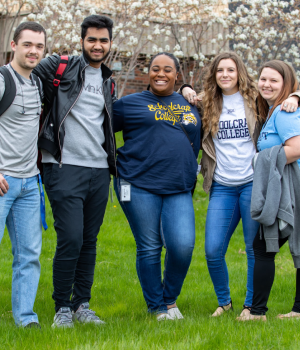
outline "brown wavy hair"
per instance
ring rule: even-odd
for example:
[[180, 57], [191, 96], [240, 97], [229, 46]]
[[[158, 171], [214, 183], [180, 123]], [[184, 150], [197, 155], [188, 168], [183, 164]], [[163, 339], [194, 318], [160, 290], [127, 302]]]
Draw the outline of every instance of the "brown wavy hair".
[[[297, 90], [299, 84], [297, 78], [296, 74], [292, 66], [282, 61], [278, 60], [272, 60], [263, 64], [259, 69], [259, 76], [260, 78], [263, 68], [270, 68], [276, 70], [283, 78], [283, 85], [282, 89], [274, 103], [270, 112], [270, 116], [271, 116], [276, 107], [289, 97], [289, 95]], [[257, 102], [259, 114], [262, 120], [264, 121], [267, 119], [269, 111], [269, 106], [266, 100], [259, 94], [257, 98]]]
[[256, 111], [256, 98], [258, 94], [257, 87], [252, 76], [248, 73], [245, 65], [240, 57], [235, 52], [227, 51], [219, 54], [213, 59], [208, 68], [204, 80], [204, 87], [202, 103], [202, 123], [204, 132], [210, 131], [213, 137], [217, 133], [219, 120], [222, 110], [223, 101], [221, 88], [218, 85], [216, 81], [216, 75], [218, 66], [221, 60], [228, 59], [232, 59], [235, 63], [237, 67], [238, 77], [238, 87], [241, 94], [247, 101], [249, 106], [254, 112], [255, 117], [258, 118]]

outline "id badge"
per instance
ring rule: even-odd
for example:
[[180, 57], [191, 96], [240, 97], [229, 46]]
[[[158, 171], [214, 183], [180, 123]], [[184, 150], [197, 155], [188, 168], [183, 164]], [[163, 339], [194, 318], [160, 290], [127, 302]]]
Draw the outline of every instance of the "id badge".
[[123, 202], [127, 201], [131, 201], [131, 185], [130, 183], [126, 181], [121, 179], [120, 181], [121, 193], [120, 200]]

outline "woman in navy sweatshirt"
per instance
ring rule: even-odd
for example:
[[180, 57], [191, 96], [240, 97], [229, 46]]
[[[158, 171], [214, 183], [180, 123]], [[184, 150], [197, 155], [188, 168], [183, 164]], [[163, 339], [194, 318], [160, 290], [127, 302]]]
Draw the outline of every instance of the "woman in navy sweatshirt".
[[[149, 313], [156, 313], [158, 321], [184, 318], [176, 305], [176, 300], [179, 295], [191, 261], [195, 238], [195, 222], [191, 191], [194, 185], [197, 171], [197, 159], [200, 147], [200, 136], [201, 122], [197, 109], [186, 101], [183, 97], [174, 91], [174, 86], [178, 76], [179, 64], [175, 57], [168, 53], [159, 53], [151, 59], [149, 67], [149, 90], [127, 96], [114, 103], [114, 132], [123, 131], [124, 146], [118, 149], [117, 167], [118, 175], [114, 183], [117, 196], [129, 223], [135, 239], [137, 248], [136, 263], [137, 272]], [[163, 245], [166, 249], [165, 266], [163, 281], [161, 274], [161, 254]]]

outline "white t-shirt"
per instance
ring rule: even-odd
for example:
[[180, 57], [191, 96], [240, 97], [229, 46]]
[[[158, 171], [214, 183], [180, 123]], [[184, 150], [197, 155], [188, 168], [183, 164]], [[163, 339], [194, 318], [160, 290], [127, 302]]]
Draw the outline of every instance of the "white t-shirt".
[[221, 115], [219, 121], [219, 129], [217, 133], [213, 138], [214, 146], [215, 146], [217, 162], [213, 178], [217, 182], [226, 186], [235, 186], [242, 185], [253, 180], [253, 172], [251, 164], [251, 161], [254, 156], [256, 151], [249, 132], [245, 114], [244, 104], [244, 100], [239, 91], [232, 95], [223, 95], [223, 106]]

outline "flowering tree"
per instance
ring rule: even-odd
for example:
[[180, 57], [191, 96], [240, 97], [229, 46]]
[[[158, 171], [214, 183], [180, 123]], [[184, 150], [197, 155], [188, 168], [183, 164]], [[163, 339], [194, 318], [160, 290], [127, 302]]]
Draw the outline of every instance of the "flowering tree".
[[297, 71], [298, 78], [300, 78], [300, 53], [299, 55], [300, 44], [299, 40], [300, 36], [300, 0], [281, 1], [267, 0], [233, 0], [231, 4], [231, 15], [229, 24], [231, 28], [229, 36], [233, 43], [233, 49], [243, 58], [250, 72], [257, 76], [257, 68], [264, 62], [273, 59], [279, 59], [291, 63]]
[[[217, 24], [221, 22], [225, 12], [220, 10], [220, 0], [124, 0], [98, 1], [99, 10], [86, 1], [72, 0], [28, 0], [30, 7], [29, 14], [23, 20], [37, 21], [44, 26], [47, 32], [47, 54], [58, 53], [78, 54], [81, 50], [80, 41], [80, 25], [84, 17], [93, 13], [107, 13], [113, 18], [115, 25], [113, 33], [113, 41], [112, 52], [106, 63], [111, 67], [115, 67], [116, 62], [123, 64], [121, 72], [115, 71], [115, 75], [118, 85], [118, 95], [122, 96], [124, 89], [132, 71], [137, 67], [146, 74], [150, 56], [160, 51], [173, 52], [181, 61], [181, 71], [183, 80], [192, 82], [194, 75], [197, 82], [208, 55], [218, 52], [226, 43], [222, 41], [218, 30], [211, 30]], [[228, 9], [222, 3], [223, 9]], [[188, 56], [194, 59], [184, 59]], [[216, 44], [211, 44], [214, 39]]]
[[77, 55], [81, 49], [80, 40], [80, 25], [85, 17], [91, 14], [95, 14], [97, 9], [97, 8], [82, 1], [70, 0], [32, 0], [32, 10], [30, 14], [22, 20], [34, 21], [38, 22], [46, 29], [47, 35], [47, 52], [50, 56], [54, 52], [61, 54], [65, 53], [70, 54]]
[[158, 43], [160, 42], [159, 36], [164, 32], [165, 23], [163, 10], [155, 1], [149, 0], [140, 1], [126, 0], [112, 0], [108, 2], [102, 2], [100, 9], [104, 12], [110, 13], [115, 23], [113, 34], [113, 40], [112, 53], [108, 59], [107, 64], [112, 67], [117, 62], [122, 63], [122, 70], [114, 73], [118, 88], [118, 95], [122, 96], [127, 82], [131, 72], [138, 66], [146, 73], [145, 63], [150, 56], [145, 56], [148, 52], [155, 53], [159, 51], [163, 51], [163, 47], [155, 45], [151, 48], [153, 42]]
[[[147, 74], [147, 65], [152, 54], [163, 51], [171, 52], [180, 59], [182, 81], [192, 83], [198, 91], [201, 87], [203, 70], [208, 62], [218, 53], [231, 47], [243, 58], [249, 71], [255, 75], [260, 64], [266, 60], [279, 59], [292, 63], [300, 75], [299, 39], [300, 35], [300, 0], [125, 0], [98, 0], [96, 6], [89, 0], [0, 0], [0, 24], [3, 28], [4, 19], [7, 18], [5, 30], [1, 30], [0, 37], [1, 47], [6, 47], [2, 41], [10, 42], [4, 34], [12, 30], [25, 6], [29, 14], [23, 19], [37, 21], [45, 27], [48, 36], [47, 49], [48, 54], [57, 53], [79, 54], [81, 50], [80, 41], [80, 24], [87, 15], [97, 13], [108, 14], [114, 21], [112, 52], [105, 63], [114, 69], [116, 80], [118, 84], [118, 96], [122, 96], [125, 86], [133, 71], [137, 68]], [[118, 65], [121, 70], [115, 70]]]
[[225, 49], [229, 49], [228, 42], [228, 18], [229, 14], [227, 1], [213, 0], [184, 1], [168, 1], [173, 4], [169, 9], [169, 30], [165, 33], [169, 35], [169, 40], [173, 38], [175, 45], [172, 49], [175, 55], [180, 58], [181, 64], [181, 71], [184, 82], [188, 82], [193, 85], [198, 89], [200, 89], [203, 72], [203, 68], [214, 55]]
[[0, 53], [1, 51], [0, 58], [0, 66], [6, 63], [6, 59], [10, 50], [11, 32], [12, 34], [13, 29], [19, 21], [22, 11], [26, 10], [26, 6], [30, 3], [25, 0], [17, 0], [13, 1], [7, 0], [0, 0]]
[[[226, 22], [222, 19], [227, 13], [228, 6], [224, 6], [219, 0], [146, 0], [142, 1], [130, 0], [111, 0], [110, 2], [102, 1], [100, 4], [102, 11], [110, 13], [115, 23], [113, 52], [109, 59], [108, 64], [112, 66], [117, 60], [122, 62], [122, 71], [116, 77], [119, 87], [119, 96], [122, 96], [126, 83], [131, 71], [137, 66], [146, 73], [150, 55], [163, 51], [172, 52], [181, 60], [181, 70], [183, 81], [191, 81], [194, 75], [199, 76], [206, 59], [206, 55], [213, 45], [216, 53], [223, 47], [226, 47], [226, 42], [217, 30], [213, 31], [212, 28], [216, 26], [223, 26]], [[216, 44], [210, 44], [214, 38]], [[184, 57], [193, 57], [192, 61]]]

